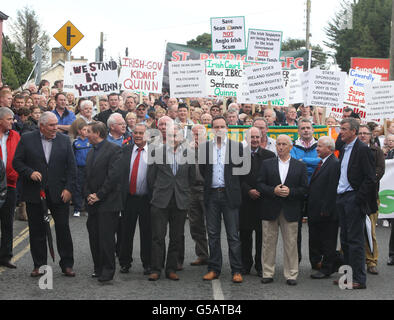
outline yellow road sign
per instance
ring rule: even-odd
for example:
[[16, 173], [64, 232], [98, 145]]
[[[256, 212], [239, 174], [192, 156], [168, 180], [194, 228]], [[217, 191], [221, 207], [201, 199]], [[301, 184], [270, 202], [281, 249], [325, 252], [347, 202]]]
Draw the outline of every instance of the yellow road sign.
[[68, 51], [70, 51], [84, 36], [70, 21], [66, 21], [68, 22], [64, 25], [54, 34], [54, 38]]

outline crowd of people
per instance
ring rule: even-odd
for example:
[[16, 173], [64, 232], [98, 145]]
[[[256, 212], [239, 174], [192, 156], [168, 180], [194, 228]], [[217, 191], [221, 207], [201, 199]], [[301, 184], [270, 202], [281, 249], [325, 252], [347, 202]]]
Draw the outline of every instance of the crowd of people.
[[[196, 259], [191, 266], [207, 265], [208, 271], [202, 278], [207, 281], [217, 279], [222, 271], [221, 224], [223, 219], [228, 242], [232, 281], [239, 284], [254, 269], [264, 284], [273, 283], [279, 228], [284, 242], [284, 276], [288, 285], [296, 285], [302, 253], [301, 236], [303, 222], [308, 221], [309, 239], [309, 258], [313, 279], [329, 278], [343, 263], [353, 268], [353, 289], [366, 288], [366, 272], [377, 275], [378, 252], [375, 231], [377, 221], [379, 181], [384, 174], [385, 160], [394, 158], [394, 121], [388, 121], [386, 128], [373, 122], [361, 125], [359, 116], [350, 108], [345, 108], [340, 123], [333, 117], [325, 118], [323, 108], [300, 105], [286, 107], [240, 104], [233, 100], [193, 99], [177, 100], [164, 90], [162, 95], [143, 96], [126, 91], [105, 96], [75, 99], [72, 93], [63, 92], [62, 81], [56, 81], [52, 87], [44, 79], [37, 88], [34, 84], [16, 93], [4, 84], [0, 89], [0, 132], [3, 179], [8, 187], [0, 189], [0, 213], [1, 231], [0, 264], [9, 268], [17, 268], [12, 262], [13, 221], [15, 211], [19, 220], [28, 220], [31, 252], [34, 266], [31, 277], [41, 276], [39, 268], [47, 263], [46, 231], [42, 207], [43, 193], [55, 223], [56, 239], [62, 272], [69, 277], [75, 276], [73, 242], [69, 224], [70, 203], [75, 218], [87, 211], [87, 227], [93, 263], [93, 276], [101, 282], [111, 281], [115, 273], [117, 256], [121, 273], [128, 273], [133, 263], [133, 240], [138, 220], [140, 233], [140, 256], [145, 273], [150, 281], [158, 281], [164, 268], [165, 276], [172, 280], [180, 280], [177, 271], [183, 270], [185, 250], [185, 220], [189, 219], [191, 237], [195, 243]], [[297, 126], [298, 138], [294, 141], [284, 133], [273, 139], [268, 134], [270, 126]], [[314, 139], [314, 124], [324, 124], [332, 126], [331, 135]], [[365, 220], [367, 216], [372, 220], [373, 249], [364, 236]], [[243, 141], [228, 139], [228, 128], [240, 128]], [[394, 265], [394, 238], [392, 230], [390, 242], [389, 265]], [[339, 227], [341, 250], [337, 251], [337, 239]], [[169, 229], [169, 243], [166, 249], [167, 226]], [[209, 139], [206, 126], [211, 128]]]

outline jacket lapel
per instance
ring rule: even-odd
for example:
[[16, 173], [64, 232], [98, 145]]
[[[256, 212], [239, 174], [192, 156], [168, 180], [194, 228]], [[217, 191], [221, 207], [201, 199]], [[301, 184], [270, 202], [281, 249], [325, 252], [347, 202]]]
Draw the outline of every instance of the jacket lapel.
[[38, 151], [44, 162], [45, 163], [47, 163], [46, 160], [45, 154], [42, 144], [40, 131], [38, 130], [35, 132], [37, 133], [36, 136], [36, 140], [39, 142], [35, 145], [39, 146], [38, 149]]
[[[285, 185], [287, 186], [288, 185], [288, 181], [290, 177], [290, 175], [292, 172], [294, 164], [295, 163], [293, 162], [298, 160], [293, 160], [293, 158], [290, 158], [289, 166], [288, 171], [284, 184]], [[277, 164], [279, 168], [279, 164], [277, 162]], [[278, 172], [279, 174], [279, 169]], [[280, 177], [279, 178], [280, 180]], [[280, 181], [281, 183], [281, 180]]]

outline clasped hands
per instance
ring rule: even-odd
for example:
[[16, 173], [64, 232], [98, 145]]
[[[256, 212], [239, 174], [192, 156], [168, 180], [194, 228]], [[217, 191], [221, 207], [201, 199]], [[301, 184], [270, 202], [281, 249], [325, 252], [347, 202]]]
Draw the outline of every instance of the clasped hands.
[[91, 194], [87, 197], [87, 200], [89, 205], [93, 205], [100, 200], [97, 196], [97, 194], [95, 193]]
[[282, 184], [276, 186], [274, 190], [275, 195], [279, 196], [280, 197], [284, 198], [288, 197], [290, 193], [290, 189], [286, 186]]

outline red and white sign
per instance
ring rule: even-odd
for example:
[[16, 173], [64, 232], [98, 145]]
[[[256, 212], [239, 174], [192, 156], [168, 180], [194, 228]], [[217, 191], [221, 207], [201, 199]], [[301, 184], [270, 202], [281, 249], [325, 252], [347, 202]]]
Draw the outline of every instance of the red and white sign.
[[376, 74], [381, 75], [381, 81], [388, 81], [389, 79], [390, 65], [390, 59], [372, 58], [353, 58], [352, 56], [351, 61], [351, 68], [354, 69], [358, 70], [363, 72]]

